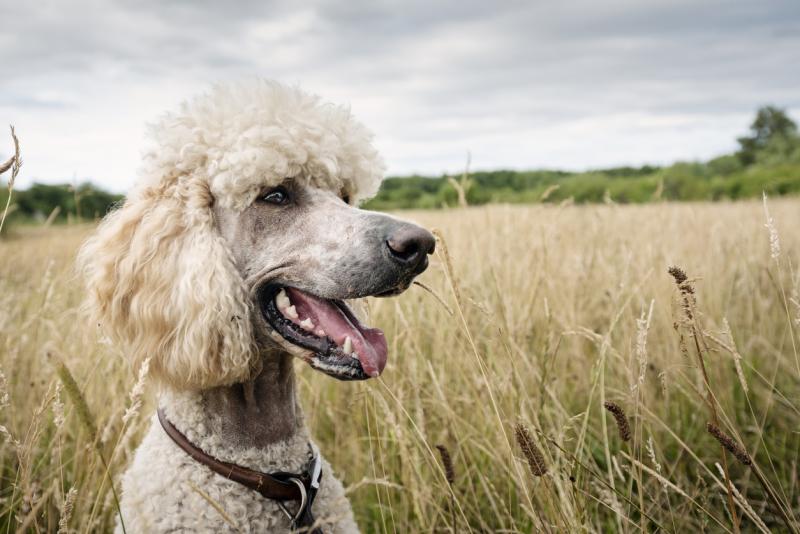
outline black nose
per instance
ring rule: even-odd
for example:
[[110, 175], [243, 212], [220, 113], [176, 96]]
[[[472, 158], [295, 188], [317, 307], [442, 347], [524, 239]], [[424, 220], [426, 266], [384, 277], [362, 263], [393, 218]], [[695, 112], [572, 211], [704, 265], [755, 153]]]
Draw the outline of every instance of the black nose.
[[427, 266], [427, 255], [432, 254], [435, 247], [435, 238], [430, 232], [418, 226], [411, 224], [403, 224], [393, 230], [386, 240], [386, 245], [388, 249], [390, 257], [395, 261], [408, 268], [416, 269], [423, 265], [422, 270]]

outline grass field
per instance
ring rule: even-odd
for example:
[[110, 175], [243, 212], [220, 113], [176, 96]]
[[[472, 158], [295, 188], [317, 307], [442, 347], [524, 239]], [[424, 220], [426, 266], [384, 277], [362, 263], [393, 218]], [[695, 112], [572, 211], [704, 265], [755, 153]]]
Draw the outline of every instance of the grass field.
[[[298, 365], [303, 405], [320, 447], [345, 482], [362, 530], [370, 532], [524, 532], [691, 531], [730, 532], [787, 531], [800, 526], [800, 370], [798, 284], [800, 257], [800, 200], [770, 201], [771, 231], [761, 202], [624, 206], [501, 206], [401, 214], [438, 230], [443, 239], [430, 268], [420, 279], [435, 295], [415, 286], [398, 299], [369, 301], [371, 321], [387, 331], [391, 360], [382, 378], [364, 383], [340, 383]], [[4, 435], [0, 458], [0, 532], [69, 530], [83, 533], [112, 529], [116, 511], [107, 473], [116, 484], [152, 413], [152, 391], [122, 421], [127, 409], [142, 398], [119, 350], [97, 339], [95, 327], [80, 319], [81, 287], [71, 270], [74, 253], [91, 227], [18, 228], [0, 244], [0, 421]], [[57, 375], [59, 361], [67, 364], [88, 404], [89, 414], [80, 411]], [[754, 462], [744, 466], [706, 430], [713, 420]], [[614, 414], [602, 407], [609, 400], [627, 413], [629, 441], [622, 441]], [[690, 277], [680, 290], [667, 269], [676, 264]], [[444, 466], [437, 444], [445, 447], [452, 459], [451, 469]], [[728, 491], [722, 469], [727, 468], [734, 490]]]

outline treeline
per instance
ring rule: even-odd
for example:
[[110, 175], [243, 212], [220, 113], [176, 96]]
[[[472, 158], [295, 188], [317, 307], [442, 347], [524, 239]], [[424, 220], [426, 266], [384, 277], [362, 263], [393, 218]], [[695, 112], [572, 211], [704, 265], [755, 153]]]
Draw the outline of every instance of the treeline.
[[[41, 222], [63, 222], [69, 220], [92, 220], [103, 216], [118, 202], [122, 200], [125, 196], [107, 192], [89, 183], [76, 186], [66, 184], [58, 185], [43, 184], [35, 183], [26, 190], [13, 189], [11, 207], [8, 217], [8, 222], [30, 221]], [[0, 191], [0, 209], [5, 206], [9, 192], [4, 186]]]
[[760, 195], [763, 191], [774, 196], [800, 193], [800, 139], [796, 125], [783, 110], [769, 106], [759, 109], [747, 136], [738, 139], [740, 151], [704, 162], [681, 162], [665, 167], [650, 166], [613, 168], [583, 172], [504, 170], [472, 173], [466, 177], [398, 177], [385, 180], [378, 195], [366, 205], [372, 209], [436, 208], [467, 203], [473, 205], [494, 202], [522, 203], [539, 202], [560, 202], [570, 199], [578, 203], [610, 201], [622, 203], [638, 203], [659, 200], [713, 200], [746, 198]]

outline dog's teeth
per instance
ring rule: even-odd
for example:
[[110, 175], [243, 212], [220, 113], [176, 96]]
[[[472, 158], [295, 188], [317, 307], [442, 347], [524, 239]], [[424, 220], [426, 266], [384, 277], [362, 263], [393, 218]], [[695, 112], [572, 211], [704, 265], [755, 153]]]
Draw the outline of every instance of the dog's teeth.
[[320, 337], [324, 337], [326, 336], [326, 332], [322, 329], [319, 329], [316, 331], [316, 335]]
[[352, 341], [350, 337], [346, 335], [344, 342], [342, 346], [343, 351], [347, 354], [350, 354], [352, 351]]
[[281, 309], [288, 308], [291, 304], [290, 300], [286, 294], [285, 290], [281, 289], [276, 296], [275, 300], [278, 308]]
[[286, 316], [287, 316], [291, 319], [295, 320], [299, 318], [299, 316], [294, 305], [291, 305], [284, 309]]
[[308, 331], [313, 331], [313, 330], [315, 326], [311, 320], [310, 318], [307, 318], [302, 321], [299, 324], [302, 328]]
[[356, 352], [354, 351], [353, 350], [350, 354], [350, 357], [353, 359], [358, 360], [358, 356]]

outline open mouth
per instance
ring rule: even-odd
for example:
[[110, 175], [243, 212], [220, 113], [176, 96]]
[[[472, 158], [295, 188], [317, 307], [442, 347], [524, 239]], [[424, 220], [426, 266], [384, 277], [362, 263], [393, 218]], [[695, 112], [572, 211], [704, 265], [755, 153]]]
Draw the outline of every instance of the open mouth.
[[385, 367], [387, 359], [387, 345], [383, 332], [378, 329], [364, 327], [343, 301], [322, 298], [291, 287], [271, 286], [263, 291], [260, 299], [262, 311], [267, 321], [282, 338], [295, 345], [311, 352], [306, 361], [314, 368], [341, 380], [361, 380], [380, 375]]

